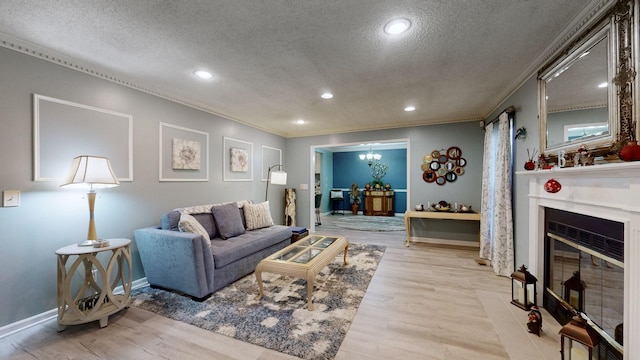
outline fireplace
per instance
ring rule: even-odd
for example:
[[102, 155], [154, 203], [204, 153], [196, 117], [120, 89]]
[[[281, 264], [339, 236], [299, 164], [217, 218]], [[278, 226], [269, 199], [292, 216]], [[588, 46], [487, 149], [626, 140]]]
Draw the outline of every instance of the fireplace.
[[545, 208], [545, 242], [543, 306], [562, 324], [567, 324], [577, 312], [584, 313], [600, 336], [599, 359], [622, 359], [624, 308], [624, 223], [550, 208]]
[[[611, 348], [616, 349], [616, 336], [624, 347], [618, 347], [625, 360], [640, 358], [640, 343], [630, 340], [640, 338], [640, 281], [640, 163], [615, 163], [593, 166], [522, 172], [517, 175], [529, 178], [529, 227], [529, 271], [539, 279], [544, 279], [544, 286], [537, 300], [563, 324], [571, 313], [564, 308], [574, 308], [583, 311], [599, 325], [613, 343]], [[612, 279], [605, 285], [620, 288], [612, 297], [622, 297], [622, 304], [601, 305], [610, 299], [602, 297], [602, 292], [611, 290], [595, 286], [593, 267], [601, 269], [593, 263], [612, 271], [604, 275]], [[543, 185], [552, 177], [562, 185], [561, 191], [547, 194]], [[595, 310], [597, 305], [603, 310]], [[621, 334], [616, 335], [616, 327]], [[521, 217], [516, 213], [516, 220]], [[619, 322], [625, 325], [618, 327]], [[612, 359], [620, 358], [612, 355]], [[551, 220], [547, 221], [549, 213]]]

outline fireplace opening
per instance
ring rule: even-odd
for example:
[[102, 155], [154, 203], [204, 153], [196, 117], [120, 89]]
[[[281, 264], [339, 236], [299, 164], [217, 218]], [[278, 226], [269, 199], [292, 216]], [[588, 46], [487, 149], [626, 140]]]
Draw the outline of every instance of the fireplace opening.
[[550, 208], [545, 208], [545, 269], [543, 305], [561, 325], [567, 324], [578, 311], [586, 316], [589, 324], [600, 334], [601, 340], [597, 359], [622, 359], [623, 347], [624, 285], [624, 223]]

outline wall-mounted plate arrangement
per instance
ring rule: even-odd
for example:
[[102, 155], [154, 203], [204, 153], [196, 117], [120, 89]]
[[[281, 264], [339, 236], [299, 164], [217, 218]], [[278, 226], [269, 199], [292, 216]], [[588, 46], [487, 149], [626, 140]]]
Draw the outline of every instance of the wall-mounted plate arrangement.
[[423, 162], [421, 165], [421, 169], [423, 173], [422, 177], [425, 182], [430, 183], [434, 182], [439, 185], [443, 185], [447, 183], [454, 182], [465, 173], [463, 168], [466, 164], [466, 160], [462, 156], [462, 152], [460, 148], [456, 146], [452, 146], [447, 149], [435, 150], [423, 157]]
[[435, 181], [437, 176], [437, 174], [432, 170], [428, 169], [423, 172], [423, 180], [426, 182], [430, 183]]

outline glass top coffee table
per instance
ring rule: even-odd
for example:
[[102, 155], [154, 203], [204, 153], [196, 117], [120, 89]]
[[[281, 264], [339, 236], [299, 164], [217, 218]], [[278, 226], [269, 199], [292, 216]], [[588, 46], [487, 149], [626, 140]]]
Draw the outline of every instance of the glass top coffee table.
[[255, 273], [259, 288], [259, 296], [255, 299], [260, 300], [264, 294], [262, 278], [262, 272], [266, 272], [290, 276], [305, 278], [307, 282], [307, 304], [308, 310], [313, 310], [312, 297], [312, 291], [316, 276], [320, 270], [330, 263], [341, 251], [344, 251], [343, 261], [346, 266], [346, 260], [348, 248], [348, 242], [346, 238], [338, 236], [310, 235], [292, 244], [264, 259], [256, 266]]

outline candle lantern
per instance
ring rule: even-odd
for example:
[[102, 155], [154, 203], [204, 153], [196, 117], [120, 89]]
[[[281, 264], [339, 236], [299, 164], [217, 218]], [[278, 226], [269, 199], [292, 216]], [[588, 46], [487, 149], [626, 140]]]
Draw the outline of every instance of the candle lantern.
[[512, 299], [511, 303], [527, 311], [531, 309], [531, 306], [536, 305], [536, 300], [537, 294], [536, 287], [537, 279], [527, 269], [525, 265], [523, 265], [516, 272], [511, 273], [512, 285]]
[[[586, 323], [586, 322], [580, 315], [576, 315], [570, 322], [563, 326], [559, 332], [561, 339], [561, 347], [560, 351], [561, 355], [561, 360], [565, 360], [565, 338], [569, 339], [568, 343], [569, 359], [574, 360], [593, 360], [594, 348], [596, 349], [600, 341], [600, 337], [596, 331]], [[586, 350], [582, 347], [574, 347], [573, 340], [585, 346]]]
[[584, 311], [584, 307], [585, 301], [584, 296], [586, 287], [586, 283], [580, 279], [580, 271], [575, 271], [571, 277], [562, 283], [563, 287], [563, 298], [565, 301], [579, 312]]

